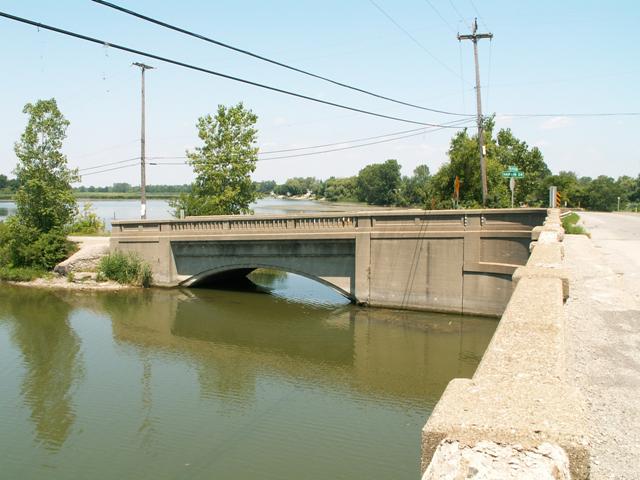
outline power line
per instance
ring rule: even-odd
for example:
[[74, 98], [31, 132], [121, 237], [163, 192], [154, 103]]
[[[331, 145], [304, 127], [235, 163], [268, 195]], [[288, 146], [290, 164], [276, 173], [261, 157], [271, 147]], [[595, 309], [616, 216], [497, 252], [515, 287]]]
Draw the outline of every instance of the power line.
[[[428, 129], [422, 128], [413, 129], [386, 134], [368, 137], [324, 144], [318, 145], [294, 148], [277, 150], [264, 151], [258, 152], [261, 154], [267, 154], [282, 153], [294, 151], [298, 151], [305, 150], [328, 147], [332, 146], [371, 140], [393, 136], [420, 131], [425, 132]], [[468, 121], [465, 118], [464, 122]], [[460, 120], [455, 123], [460, 123]]]
[[391, 16], [383, 9], [373, 0], [368, 1], [377, 9], [391, 22], [410, 39], [419, 47], [442, 66], [455, 76], [460, 77], [457, 73], [445, 63], [438, 58], [408, 31], [403, 27]]
[[137, 164], [133, 164], [131, 165], [126, 165], [112, 168], [83, 174], [81, 174], [81, 177], [84, 177], [97, 174], [113, 171], [132, 167], [136, 167], [139, 165]]
[[78, 169], [79, 172], [90, 170], [98, 169], [102, 168], [106, 166], [114, 165], [140, 160], [140, 157], [133, 157], [128, 159], [112, 162], [106, 163]]
[[419, 109], [448, 115], [463, 116], [469, 116], [468, 114], [446, 111], [414, 104], [379, 94], [323, 76], [284, 63], [231, 45], [194, 32], [162, 21], [145, 15], [104, 0], [91, 0], [94, 2], [149, 22], [163, 27], [237, 52], [308, 76], [328, 82], [335, 85], [391, 102]]
[[435, 127], [439, 127], [450, 128], [443, 125], [407, 119], [374, 112], [333, 102], [286, 90], [219, 72], [147, 52], [112, 43], [92, 37], [70, 31], [13, 15], [0, 11], [0, 16], [19, 22], [27, 24], [89, 42], [101, 45], [107, 45], [112, 48], [135, 54], [196, 71], [250, 85], [283, 94], [330, 106], [381, 118], [419, 125]]
[[452, 0], [449, 0], [449, 3], [460, 19], [462, 23], [466, 24], [471, 28], [473, 28], [473, 25], [467, 23], [464, 17], [460, 12], [453, 2]]
[[457, 33], [457, 31], [452, 25], [449, 21], [447, 21], [437, 8], [436, 8], [430, 0], [425, 0], [425, 1], [434, 11], [437, 15], [447, 26], [452, 32]]
[[[407, 130], [374, 136], [348, 140], [338, 142], [287, 149], [264, 151], [258, 152], [258, 155], [264, 155], [314, 149], [351, 143], [356, 143], [364, 141], [400, 135], [407, 133], [421, 132], [417, 134], [427, 133], [430, 129], [422, 127], [420, 128]], [[141, 157], [133, 157], [127, 159], [105, 163], [79, 169], [79, 172], [90, 170], [102, 169], [106, 167], [140, 160]], [[185, 159], [188, 156], [146, 156], [147, 160]], [[449, 125], [455, 125], [459, 128], [465, 128], [462, 124], [469, 120], [463, 119], [449, 122]], [[126, 165], [119, 168], [126, 168], [130, 165]], [[388, 141], [397, 140], [394, 137]], [[94, 172], [89, 173], [93, 174]]]
[[489, 30], [489, 28], [487, 24], [484, 20], [478, 9], [475, 4], [473, 0], [469, 0], [470, 3], [472, 7], [476, 13], [477, 17], [479, 18], [486, 29]]
[[534, 113], [530, 114], [506, 113], [495, 113], [498, 115], [507, 117], [522, 118], [547, 117], [603, 117], [626, 116], [640, 116], [640, 112], [603, 112], [601, 113]]
[[[356, 145], [326, 150], [289, 155], [280, 156], [265, 158], [260, 158], [256, 161], [267, 161], [303, 157], [353, 149], [390, 142], [417, 136], [437, 131], [442, 130], [442, 127], [437, 127], [432, 129], [406, 135], [388, 139]], [[188, 165], [187, 160], [182, 162], [149, 162], [150, 165]], [[177, 159], [182, 158], [189, 158], [187, 157], [163, 157], [166, 158], [173, 158]], [[151, 159], [161, 157], [148, 157]], [[467, 128], [461, 126], [455, 128]]]

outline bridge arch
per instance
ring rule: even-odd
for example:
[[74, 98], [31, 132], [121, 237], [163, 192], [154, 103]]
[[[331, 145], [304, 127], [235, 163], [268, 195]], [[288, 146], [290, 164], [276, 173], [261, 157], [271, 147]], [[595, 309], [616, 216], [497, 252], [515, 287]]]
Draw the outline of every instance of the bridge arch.
[[326, 277], [289, 267], [284, 268], [283, 266], [269, 263], [253, 263], [223, 265], [208, 269], [198, 273], [180, 282], [180, 286], [187, 287], [197, 287], [216, 277], [227, 278], [236, 278], [245, 277], [253, 271], [257, 269], [266, 269], [279, 271], [298, 275], [310, 279], [330, 288], [351, 301], [355, 303], [356, 299], [351, 292], [350, 280], [347, 287], [345, 280], [340, 278]]

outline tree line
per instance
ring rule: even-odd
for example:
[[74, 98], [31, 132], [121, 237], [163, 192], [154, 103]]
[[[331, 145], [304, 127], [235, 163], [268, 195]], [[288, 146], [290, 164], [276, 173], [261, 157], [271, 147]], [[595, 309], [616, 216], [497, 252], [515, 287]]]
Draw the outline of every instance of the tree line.
[[[260, 193], [287, 196], [307, 195], [332, 201], [356, 201], [376, 205], [412, 206], [431, 209], [455, 208], [480, 208], [482, 199], [477, 137], [465, 129], [455, 134], [451, 141], [448, 153], [448, 160], [432, 175], [427, 165], [418, 165], [411, 176], [401, 176], [401, 165], [394, 159], [364, 167], [357, 175], [343, 178], [331, 177], [324, 181], [313, 177], [293, 177], [281, 184], [272, 181], [258, 182], [255, 186]], [[640, 174], [636, 177], [622, 176], [616, 179], [603, 175], [594, 178], [582, 177], [571, 171], [563, 171], [553, 175], [546, 163], [540, 150], [515, 137], [511, 129], [501, 129], [495, 136], [493, 118], [485, 121], [485, 137], [487, 152], [488, 207], [499, 208], [510, 206], [511, 197], [507, 179], [501, 173], [513, 165], [524, 173], [524, 177], [517, 180], [514, 195], [515, 206], [547, 206], [549, 186], [556, 186], [561, 195], [562, 206], [603, 211], [611, 211], [618, 208], [628, 210], [637, 209], [640, 199]], [[455, 195], [455, 177], [459, 180], [459, 195]]]

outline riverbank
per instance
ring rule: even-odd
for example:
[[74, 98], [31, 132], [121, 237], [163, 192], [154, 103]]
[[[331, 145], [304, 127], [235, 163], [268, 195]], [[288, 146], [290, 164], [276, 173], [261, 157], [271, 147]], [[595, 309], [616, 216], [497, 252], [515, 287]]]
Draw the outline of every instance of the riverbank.
[[69, 290], [88, 291], [108, 291], [137, 288], [129, 285], [124, 285], [108, 280], [96, 280], [99, 260], [109, 252], [109, 237], [101, 236], [69, 236], [70, 240], [78, 245], [78, 250], [66, 260], [57, 265], [52, 272], [47, 272], [44, 276], [28, 281], [4, 281], [7, 283], [25, 287]]

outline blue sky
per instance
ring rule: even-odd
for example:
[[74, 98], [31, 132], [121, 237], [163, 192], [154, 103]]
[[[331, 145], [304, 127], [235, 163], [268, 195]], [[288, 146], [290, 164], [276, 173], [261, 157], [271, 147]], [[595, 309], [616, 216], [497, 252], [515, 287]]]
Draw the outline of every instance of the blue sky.
[[[497, 113], [497, 128], [508, 127], [521, 139], [540, 147], [551, 170], [573, 170], [582, 175], [639, 175], [640, 155], [637, 143], [640, 117], [573, 118], [561, 115], [543, 118], [512, 118], [509, 113], [639, 112], [640, 48], [634, 34], [640, 21], [640, 3], [632, 1], [603, 1], [374, 0], [427, 49], [421, 49], [367, 0], [332, 1], [201, 1], [161, 2], [146, 0], [113, 0], [126, 7], [237, 46], [351, 84], [406, 101], [457, 112], [475, 113], [472, 46], [455, 40], [456, 31], [466, 32], [473, 17], [480, 13], [480, 29], [493, 31], [494, 40], [480, 42], [484, 113]], [[11, 174], [15, 164], [13, 146], [27, 122], [21, 108], [28, 102], [53, 96], [71, 124], [65, 146], [70, 165], [84, 168], [139, 156], [139, 71], [130, 64], [139, 60], [157, 67], [147, 74], [147, 154], [151, 156], [179, 156], [198, 143], [195, 126], [198, 116], [215, 111], [217, 105], [242, 101], [259, 116], [259, 145], [266, 151], [335, 142], [417, 128], [409, 124], [374, 118], [277, 94], [62, 36], [0, 18], [0, 53], [4, 67], [0, 82], [0, 173]], [[335, 102], [420, 121], [440, 123], [457, 119], [377, 100], [255, 60], [138, 20], [87, 0], [3, 0], [0, 10], [132, 47]], [[260, 162], [253, 178], [282, 180], [292, 176], [345, 176], [355, 174], [366, 164], [397, 158], [406, 174], [425, 162], [433, 172], [444, 162], [452, 130], [443, 130], [394, 142], [314, 156]], [[184, 183], [193, 179], [188, 166], [149, 166], [148, 183]], [[83, 177], [83, 185], [106, 185], [117, 182], [139, 183], [139, 170], [134, 167]]]

